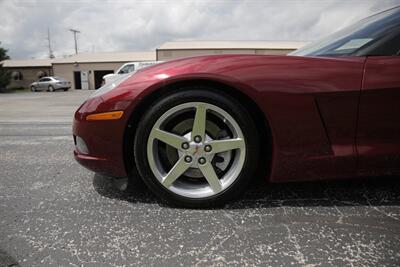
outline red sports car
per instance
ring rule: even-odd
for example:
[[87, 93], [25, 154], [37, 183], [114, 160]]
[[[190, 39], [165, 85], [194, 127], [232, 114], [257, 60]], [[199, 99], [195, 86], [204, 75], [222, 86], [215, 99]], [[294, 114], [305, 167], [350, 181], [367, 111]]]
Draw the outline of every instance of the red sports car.
[[190, 207], [202, 207], [225, 202], [243, 192], [250, 180], [263, 174], [270, 182], [294, 181], [375, 175], [400, 174], [400, 6], [369, 17], [322, 40], [286, 56], [244, 55], [221, 55], [186, 58], [163, 63], [147, 68], [99, 89], [76, 111], [73, 129], [76, 159], [84, 166], [93, 171], [115, 177], [127, 177], [136, 169], [150, 190], [160, 198], [170, 203]]

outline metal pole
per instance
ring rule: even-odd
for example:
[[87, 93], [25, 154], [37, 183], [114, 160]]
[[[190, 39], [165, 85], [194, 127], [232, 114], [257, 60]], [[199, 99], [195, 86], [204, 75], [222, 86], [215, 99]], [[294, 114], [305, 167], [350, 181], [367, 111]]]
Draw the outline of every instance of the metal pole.
[[74, 35], [75, 47], [75, 54], [78, 54], [77, 37], [77, 33], [80, 33], [80, 31], [75, 29], [70, 29], [71, 33], [72, 31]]
[[49, 57], [51, 59], [55, 58], [54, 57], [54, 56], [51, 46], [50, 31], [48, 27], [48, 38], [47, 36], [48, 41]]

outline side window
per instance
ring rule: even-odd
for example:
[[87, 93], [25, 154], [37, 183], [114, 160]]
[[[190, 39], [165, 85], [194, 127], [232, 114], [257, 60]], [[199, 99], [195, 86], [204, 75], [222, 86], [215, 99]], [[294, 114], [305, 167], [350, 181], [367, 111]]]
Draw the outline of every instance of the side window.
[[119, 74], [124, 74], [125, 72], [125, 70], [127, 66], [123, 67], [118, 73]]
[[395, 55], [400, 56], [400, 33], [398, 37], [397, 35], [397, 40], [395, 44], [394, 42], [394, 45], [397, 50], [397, 53], [396, 51]]
[[400, 50], [400, 33], [398, 33], [396, 37], [392, 39], [389, 43], [388, 48], [389, 55], [397, 55], [398, 57]]
[[135, 69], [135, 65], [127, 65], [125, 66], [120, 70], [118, 74], [126, 74], [134, 71]]
[[400, 33], [397, 34], [397, 35], [392, 38], [391, 38], [385, 42], [385, 43], [376, 48], [372, 53], [372, 55], [381, 56], [399, 56], [400, 54]]
[[129, 73], [135, 71], [135, 65], [129, 65], [128, 72]]

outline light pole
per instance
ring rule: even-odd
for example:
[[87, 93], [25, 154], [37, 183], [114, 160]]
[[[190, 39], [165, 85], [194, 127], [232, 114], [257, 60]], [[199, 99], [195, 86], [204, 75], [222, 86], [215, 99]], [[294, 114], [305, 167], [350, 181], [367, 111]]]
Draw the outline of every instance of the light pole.
[[47, 38], [48, 42], [49, 56], [50, 59], [53, 59], [54, 57], [54, 56], [51, 46], [50, 31], [49, 27], [48, 29], [48, 34]]
[[75, 47], [75, 54], [79, 53], [78, 52], [77, 39], [77, 33], [80, 33], [80, 31], [75, 29], [70, 29], [71, 33], [72, 31], [74, 35]]

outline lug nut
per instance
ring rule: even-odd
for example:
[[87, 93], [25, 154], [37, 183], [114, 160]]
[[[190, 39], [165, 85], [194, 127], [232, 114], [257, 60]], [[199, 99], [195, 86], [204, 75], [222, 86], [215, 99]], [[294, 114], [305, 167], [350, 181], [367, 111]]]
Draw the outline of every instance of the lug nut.
[[205, 151], [207, 152], [211, 152], [212, 148], [211, 145], [206, 145], [204, 148]]
[[185, 160], [186, 163], [188, 163], [192, 162], [192, 157], [190, 156], [185, 156], [184, 160]]
[[200, 157], [198, 160], [198, 163], [201, 164], [205, 164], [206, 163], [206, 159], [204, 157]]
[[184, 148], [185, 150], [189, 148], [189, 144], [187, 142], [184, 142], [184, 144], [183, 142], [181, 146], [183, 150]]
[[201, 136], [198, 135], [194, 137], [194, 141], [197, 143], [200, 143], [202, 139]]

